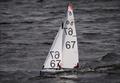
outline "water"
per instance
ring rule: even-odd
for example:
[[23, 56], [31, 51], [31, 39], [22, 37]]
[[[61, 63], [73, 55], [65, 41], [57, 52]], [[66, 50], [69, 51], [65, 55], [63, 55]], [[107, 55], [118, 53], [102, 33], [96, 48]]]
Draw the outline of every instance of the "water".
[[[48, 51], [61, 24], [63, 19], [64, 19], [66, 12], [67, 4], [69, 0], [17, 0], [0, 0], [0, 82], [3, 83], [59, 83], [101, 83], [101, 81], [104, 83], [119, 83], [120, 81], [120, 73], [94, 73], [96, 72], [89, 73], [77, 74], [77, 78], [73, 79], [53, 78], [41, 78], [37, 77], [47, 55]], [[120, 60], [118, 55], [118, 59], [113, 59], [111, 57], [109, 61], [102, 60], [102, 57], [106, 55], [108, 53], [113, 53], [120, 54], [120, 1], [118, 0], [70, 0], [70, 2], [72, 2], [74, 6], [74, 10], [76, 25], [78, 40], [79, 51], [80, 59], [80, 63], [81, 67], [86, 68], [102, 65], [114, 64], [118, 64]]]

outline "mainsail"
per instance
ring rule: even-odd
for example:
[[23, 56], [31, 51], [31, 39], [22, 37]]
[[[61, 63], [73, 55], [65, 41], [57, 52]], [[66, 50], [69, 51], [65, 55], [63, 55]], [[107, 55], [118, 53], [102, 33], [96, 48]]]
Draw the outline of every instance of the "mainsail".
[[44, 69], [58, 69], [56, 68], [61, 69], [61, 68], [63, 69], [67, 68], [72, 69], [78, 67], [79, 60], [78, 49], [77, 39], [75, 25], [74, 17], [73, 13], [73, 9], [71, 4], [69, 4], [68, 7], [67, 15], [65, 20], [63, 24], [62, 25], [62, 29], [61, 26], [57, 34], [50, 50], [44, 64]]
[[73, 12], [73, 8], [71, 4], [69, 4], [68, 7], [67, 15], [66, 19], [64, 23], [64, 33], [65, 31], [64, 36], [63, 48], [62, 51], [63, 49], [62, 53], [63, 57], [62, 55], [62, 60], [63, 66], [61, 67], [66, 68], [73, 68], [77, 66], [78, 66], [79, 61], [78, 48], [77, 39], [75, 26], [75, 22]]

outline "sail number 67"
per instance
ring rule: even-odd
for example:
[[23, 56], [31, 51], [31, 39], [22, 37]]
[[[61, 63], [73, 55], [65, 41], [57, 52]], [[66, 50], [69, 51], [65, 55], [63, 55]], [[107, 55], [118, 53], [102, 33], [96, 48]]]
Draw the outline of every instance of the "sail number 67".
[[64, 28], [65, 33], [66, 35], [70, 35], [70, 37], [73, 33], [73, 29], [71, 28]]
[[59, 59], [60, 55], [59, 51], [50, 51], [50, 56], [51, 54], [52, 59]]
[[57, 68], [58, 67], [58, 63], [59, 65], [61, 61], [60, 58], [60, 52], [58, 51], [50, 51], [50, 53], [52, 60], [50, 62], [50, 66], [53, 68]]
[[65, 44], [65, 45], [67, 49], [74, 48], [76, 41], [67, 41]]
[[52, 68], [58, 67], [58, 64], [60, 64], [61, 60], [51, 60], [50, 65]]

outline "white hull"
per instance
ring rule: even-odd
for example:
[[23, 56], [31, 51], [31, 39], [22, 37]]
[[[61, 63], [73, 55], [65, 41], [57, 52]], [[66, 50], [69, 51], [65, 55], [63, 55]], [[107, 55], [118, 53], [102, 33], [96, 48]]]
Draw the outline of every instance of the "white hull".
[[53, 75], [57, 75], [62, 73], [73, 72], [77, 70], [72, 69], [60, 69], [62, 70], [54, 69], [44, 69], [40, 71], [40, 76], [46, 76]]

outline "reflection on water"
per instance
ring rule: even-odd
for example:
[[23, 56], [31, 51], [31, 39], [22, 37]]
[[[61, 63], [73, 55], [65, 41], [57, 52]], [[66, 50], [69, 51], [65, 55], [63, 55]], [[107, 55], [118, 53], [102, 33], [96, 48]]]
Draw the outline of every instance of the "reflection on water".
[[56, 83], [78, 83], [76, 81], [70, 80], [61, 80]]

